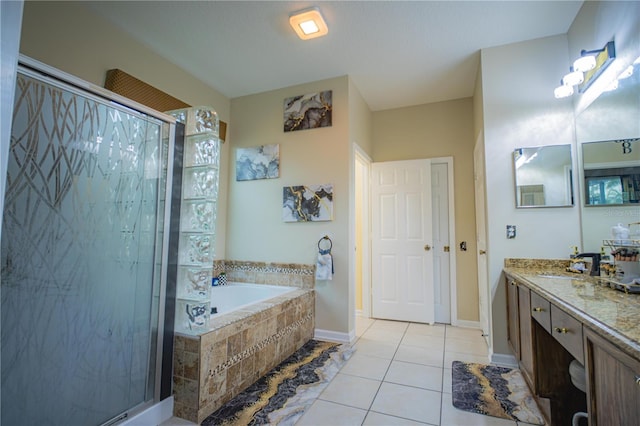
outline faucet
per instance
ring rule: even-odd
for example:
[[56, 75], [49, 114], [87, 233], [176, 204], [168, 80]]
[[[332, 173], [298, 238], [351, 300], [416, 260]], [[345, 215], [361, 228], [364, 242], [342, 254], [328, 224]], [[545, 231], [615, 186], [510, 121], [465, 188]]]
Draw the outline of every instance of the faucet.
[[574, 259], [576, 259], [588, 257], [592, 259], [591, 265], [590, 276], [600, 276], [600, 269], [601, 253], [580, 253], [575, 255]]

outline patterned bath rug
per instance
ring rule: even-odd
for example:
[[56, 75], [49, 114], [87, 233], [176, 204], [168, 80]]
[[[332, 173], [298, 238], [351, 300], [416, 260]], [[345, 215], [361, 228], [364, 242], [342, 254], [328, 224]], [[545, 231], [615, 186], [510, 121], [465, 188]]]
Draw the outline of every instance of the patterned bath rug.
[[544, 420], [519, 370], [491, 365], [453, 361], [452, 366], [452, 398], [454, 407], [466, 411], [538, 425], [545, 425]]
[[227, 426], [267, 425], [293, 425], [312, 404], [353, 353], [353, 348], [347, 345], [315, 340], [310, 340], [297, 351], [244, 391], [220, 408], [201, 423], [202, 426], [222, 425]]

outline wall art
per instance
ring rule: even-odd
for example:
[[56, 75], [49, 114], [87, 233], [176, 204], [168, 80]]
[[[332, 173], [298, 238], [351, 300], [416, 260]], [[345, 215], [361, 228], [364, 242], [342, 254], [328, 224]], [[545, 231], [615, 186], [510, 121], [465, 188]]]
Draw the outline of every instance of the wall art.
[[326, 184], [322, 185], [308, 185], [288, 186], [283, 188], [283, 222], [289, 222], [329, 221], [333, 220], [333, 188], [332, 184]]
[[284, 99], [284, 131], [286, 132], [324, 127], [330, 127], [332, 124], [332, 90], [315, 93], [296, 96]]
[[238, 148], [236, 151], [236, 181], [279, 178], [279, 172], [280, 161], [279, 150], [279, 144], [274, 144], [248, 148]]

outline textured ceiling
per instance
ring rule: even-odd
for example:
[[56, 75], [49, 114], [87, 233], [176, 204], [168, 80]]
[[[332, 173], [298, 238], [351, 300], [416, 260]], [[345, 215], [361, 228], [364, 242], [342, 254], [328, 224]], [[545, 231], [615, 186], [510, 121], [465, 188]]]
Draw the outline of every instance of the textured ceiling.
[[[583, 1], [322, 1], [314, 3], [294, 1], [90, 1], [87, 5], [168, 60], [178, 65], [229, 98], [233, 98], [348, 74], [373, 111], [462, 98], [472, 96], [480, 57], [479, 49], [566, 33]], [[320, 7], [330, 29], [326, 37], [305, 41], [299, 40], [288, 24], [288, 14], [313, 5]]]

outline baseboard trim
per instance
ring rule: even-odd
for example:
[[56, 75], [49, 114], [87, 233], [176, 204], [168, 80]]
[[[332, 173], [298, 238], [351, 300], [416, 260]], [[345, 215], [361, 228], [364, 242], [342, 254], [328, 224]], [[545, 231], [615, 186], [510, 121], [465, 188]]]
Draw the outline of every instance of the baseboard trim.
[[120, 426], [139, 426], [158, 425], [170, 419], [173, 415], [174, 397], [171, 396], [155, 404], [143, 411], [121, 423]]
[[493, 353], [490, 357], [491, 363], [496, 364], [502, 366], [513, 368], [517, 368], [518, 364], [516, 359], [514, 355], [508, 354], [503, 354]]
[[329, 330], [315, 329], [314, 332], [314, 338], [319, 340], [335, 342], [340, 343], [352, 343], [355, 339], [355, 329], [348, 333], [337, 332]]

